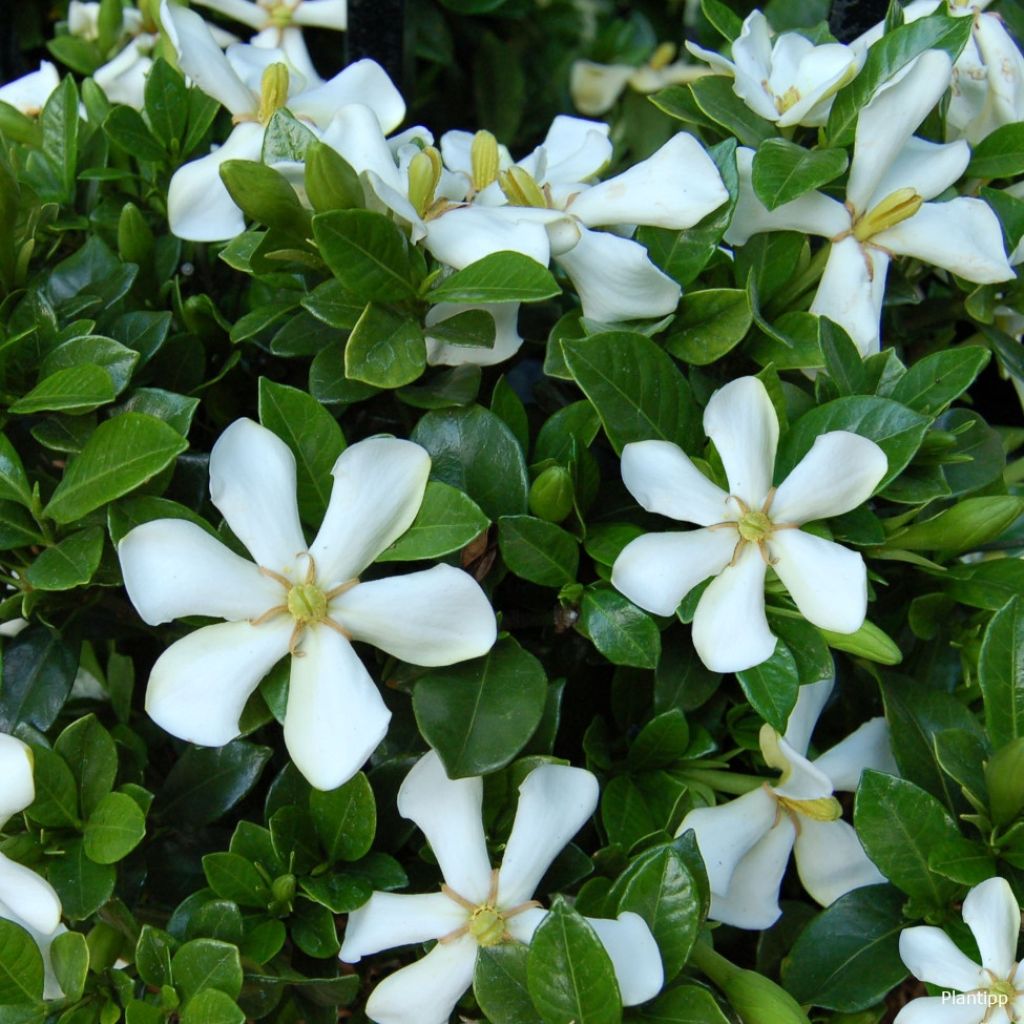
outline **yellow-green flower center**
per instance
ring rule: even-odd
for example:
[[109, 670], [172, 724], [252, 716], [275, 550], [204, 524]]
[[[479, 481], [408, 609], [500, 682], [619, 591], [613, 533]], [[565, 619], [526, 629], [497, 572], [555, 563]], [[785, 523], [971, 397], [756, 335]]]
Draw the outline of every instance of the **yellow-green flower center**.
[[515, 206], [547, 209], [550, 205], [544, 191], [533, 177], [524, 168], [513, 166], [498, 175], [498, 180], [502, 191], [510, 203]]
[[853, 226], [853, 235], [859, 242], [865, 242], [880, 233], [891, 228], [908, 219], [917, 213], [924, 201], [923, 197], [912, 188], [907, 187], [896, 190], [881, 201], [873, 208], [858, 219]]
[[838, 800], [833, 796], [802, 800], [776, 795], [779, 805], [790, 811], [816, 821], [825, 822], [835, 821], [842, 817], [842, 808]]
[[293, 586], [289, 591], [287, 597], [287, 603], [288, 611], [297, 623], [301, 625], [310, 625], [322, 622], [327, 617], [328, 605], [327, 596], [323, 590], [314, 583], [304, 583]]
[[793, 107], [801, 98], [800, 93], [795, 86], [791, 86], [786, 89], [784, 93], [775, 97], [775, 103], [777, 111], [780, 115], [785, 113]]
[[768, 538], [773, 531], [773, 524], [770, 518], [765, 512], [757, 510], [748, 510], [737, 522], [737, 529], [744, 540], [753, 543], [760, 543]]
[[493, 947], [503, 942], [506, 934], [506, 923], [503, 915], [494, 907], [487, 903], [478, 907], [472, 912], [468, 928], [470, 933], [480, 947]]
[[474, 190], [478, 192], [484, 190], [498, 178], [500, 157], [497, 140], [493, 134], [484, 130], [476, 132], [471, 145], [471, 159], [472, 181]]

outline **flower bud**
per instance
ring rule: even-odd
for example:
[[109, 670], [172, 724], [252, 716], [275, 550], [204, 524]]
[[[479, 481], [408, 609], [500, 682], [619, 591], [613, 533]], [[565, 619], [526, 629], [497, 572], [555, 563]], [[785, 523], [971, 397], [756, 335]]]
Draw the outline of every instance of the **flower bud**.
[[472, 184], [475, 191], [481, 191], [497, 180], [499, 169], [499, 152], [497, 140], [493, 134], [482, 129], [475, 134], [471, 147]]
[[154, 236], [140, 211], [133, 203], [129, 202], [122, 209], [118, 224], [118, 248], [123, 261], [142, 265], [148, 259], [154, 247]]
[[720, 985], [727, 999], [745, 1024], [809, 1024], [808, 1017], [793, 997], [782, 988], [759, 973], [749, 970], [738, 970]]
[[542, 190], [534, 178], [522, 168], [517, 166], [513, 166], [498, 175], [501, 190], [512, 205], [544, 209], [548, 208], [548, 202]]
[[1024, 807], [1024, 737], [1019, 737], [1002, 746], [987, 763], [985, 773], [991, 812], [995, 824], [999, 826], [1007, 825], [1016, 818]]
[[288, 874], [277, 877], [271, 884], [271, 893], [273, 905], [280, 907], [287, 907], [291, 905], [296, 893], [296, 880], [294, 875]]
[[258, 115], [258, 119], [261, 124], [267, 124], [270, 120], [274, 113], [286, 105], [289, 93], [290, 78], [287, 66], [281, 62], [276, 62], [267, 66], [263, 73], [261, 80], [261, 94]]
[[440, 153], [433, 147], [427, 147], [412, 158], [408, 168], [409, 200], [422, 218], [433, 203], [441, 175], [442, 165]]
[[562, 521], [573, 510], [574, 490], [571, 476], [565, 468], [559, 465], [553, 465], [544, 470], [533, 483], [529, 492], [529, 507], [531, 512], [540, 519], [556, 523]]

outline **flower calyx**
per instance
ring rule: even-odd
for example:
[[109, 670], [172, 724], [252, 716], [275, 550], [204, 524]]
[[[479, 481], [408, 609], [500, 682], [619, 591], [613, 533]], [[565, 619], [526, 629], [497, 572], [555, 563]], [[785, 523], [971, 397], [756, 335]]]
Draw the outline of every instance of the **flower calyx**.
[[757, 545], [766, 564], [770, 565], [775, 563], [768, 549], [768, 542], [777, 531], [797, 528], [795, 524], [774, 522], [769, 514], [775, 491], [773, 487], [760, 509], [753, 508], [737, 495], [730, 495], [729, 501], [739, 512], [738, 517], [709, 526], [710, 530], [735, 529], [739, 535], [732, 561], [732, 565], [738, 561], [745, 545], [749, 543]]

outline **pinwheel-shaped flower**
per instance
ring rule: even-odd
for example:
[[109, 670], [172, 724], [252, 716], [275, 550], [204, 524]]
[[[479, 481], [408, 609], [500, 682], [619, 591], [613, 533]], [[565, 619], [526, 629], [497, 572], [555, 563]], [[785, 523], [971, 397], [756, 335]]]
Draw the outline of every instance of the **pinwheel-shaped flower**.
[[[61, 922], [62, 907], [59, 898], [50, 884], [30, 869], [9, 859], [0, 852], [0, 917], [21, 926], [34, 938], [43, 956], [46, 973], [44, 994], [46, 998], [59, 998], [63, 995], [54, 975], [50, 961], [49, 948], [55, 937], [65, 930]], [[32, 754], [30, 748], [17, 738], [0, 732], [0, 833], [9, 819], [32, 804], [35, 798]]]
[[859, 114], [845, 204], [814, 190], [769, 212], [754, 193], [752, 183], [753, 150], [741, 148], [736, 152], [740, 176], [740, 198], [726, 238], [732, 244], [742, 244], [756, 232], [795, 230], [831, 239], [831, 248], [811, 311], [828, 317], [845, 328], [863, 355], [878, 351], [880, 322], [887, 272], [892, 256], [905, 255], [947, 270], [975, 283], [995, 283], [1015, 277], [1007, 260], [999, 220], [988, 204], [977, 198], [959, 197], [946, 202], [930, 202], [955, 182], [967, 167], [971, 154], [966, 143], [935, 144], [912, 136], [949, 85], [951, 66], [948, 54], [931, 50], [921, 55], [903, 72], [881, 88]]
[[311, 84], [320, 82], [320, 78], [310, 58], [303, 36], [303, 27], [320, 28], [344, 31], [347, 26], [347, 0], [221, 0], [195, 0], [199, 4], [248, 26], [258, 33], [249, 41], [252, 46], [283, 50], [289, 62]]
[[768, 765], [782, 773], [778, 783], [764, 786], [726, 804], [691, 811], [680, 824], [679, 835], [692, 828], [707, 869], [712, 895], [710, 918], [745, 929], [767, 929], [780, 917], [779, 890], [792, 852], [805, 890], [824, 907], [853, 889], [886, 881], [865, 853], [852, 826], [841, 819], [841, 807], [833, 795], [835, 791], [855, 791], [864, 768], [896, 773], [885, 718], [873, 718], [813, 762], [806, 757], [811, 734], [833, 688], [833, 679], [803, 686], [783, 737], [767, 724], [762, 727], [760, 738], [761, 753]]
[[720, 455], [729, 483], [728, 493], [710, 481], [674, 443], [655, 440], [626, 444], [622, 456], [622, 475], [626, 487], [644, 509], [703, 527], [693, 531], [645, 534], [628, 543], [613, 564], [613, 585], [638, 606], [660, 615], [672, 615], [685, 595], [709, 576], [715, 577], [701, 596], [693, 620], [693, 643], [704, 664], [714, 671], [736, 673], [770, 658], [776, 643], [766, 621], [763, 587], [768, 566], [774, 569], [804, 617], [821, 628], [840, 633], [854, 633], [864, 622], [867, 603], [866, 567], [860, 554], [798, 528], [808, 522], [846, 513], [867, 500], [888, 469], [886, 456], [875, 442], [844, 430], [824, 433], [778, 487], [772, 485], [779, 421], [762, 382], [749, 376], [727, 384], [713, 395], [704, 413], [704, 428]]
[[734, 77], [734, 92], [758, 115], [783, 127], [797, 125], [820, 126], [826, 123], [835, 94], [858, 73], [863, 59], [853, 48], [836, 43], [816, 45], [798, 32], [783, 32], [772, 42], [770, 25], [764, 14], [755, 9], [744, 21], [739, 37], [731, 43], [732, 60], [688, 41], [687, 47], [692, 54], [708, 63], [718, 73]]
[[219, 166], [227, 160], [260, 160], [267, 123], [278, 110], [286, 108], [316, 131], [325, 128], [338, 110], [347, 104], [360, 103], [369, 107], [387, 132], [398, 126], [405, 114], [405, 102], [382, 68], [373, 61], [363, 60], [350, 65], [327, 82], [310, 88], [282, 51], [235, 44], [222, 52], [202, 18], [195, 12], [164, 0], [161, 10], [162, 23], [177, 52], [180, 66], [198, 87], [231, 111], [236, 126], [219, 150], [179, 168], [171, 179], [168, 197], [168, 217], [172, 233], [182, 238], [197, 241], [218, 241], [234, 237], [244, 230], [244, 216], [231, 198], [219, 175]]
[[249, 696], [276, 661], [291, 653], [290, 684], [284, 729], [286, 745], [297, 767], [316, 788], [334, 789], [359, 770], [385, 734], [390, 715], [350, 641], [364, 641], [414, 665], [441, 666], [483, 655], [492, 647], [497, 632], [493, 611], [478, 584], [464, 571], [447, 566], [360, 583], [359, 574], [413, 522], [421, 503], [431, 463], [425, 450], [412, 442], [378, 436], [347, 447], [333, 469], [335, 482], [323, 524], [313, 543], [307, 546], [297, 512], [295, 459], [288, 447], [270, 431], [244, 418], [230, 426], [216, 443], [210, 457], [210, 496], [233, 532], [253, 556], [250, 563], [199, 527], [185, 520], [155, 520], [138, 526], [122, 539], [118, 551], [128, 593], [143, 619], [152, 626], [191, 614], [223, 618], [227, 622], [203, 627], [176, 642], [157, 660], [150, 675], [146, 706], [151, 717], [171, 734], [202, 745], [221, 746], [239, 734], [238, 720]]
[[8, 104], [27, 116], [36, 116], [41, 112], [51, 94], [60, 83], [59, 75], [54, 65], [47, 61], [42, 61], [38, 70], [20, 77], [0, 87], [0, 101]]
[[994, 877], [971, 889], [963, 903], [962, 917], [974, 937], [981, 955], [982, 967], [969, 959], [945, 933], [936, 927], [922, 926], [903, 930], [900, 939], [900, 955], [912, 974], [921, 981], [961, 993], [959, 997], [924, 997], [911, 1000], [897, 1015], [895, 1024], [1007, 1024], [1024, 1021], [1024, 962], [1019, 963], [1016, 956], [1021, 924], [1021, 909], [1006, 879]]
[[[449, 780], [438, 756], [431, 751], [415, 765], [399, 789], [398, 808], [402, 816], [414, 821], [427, 838], [446, 882], [439, 893], [408, 895], [374, 892], [369, 902], [349, 916], [340, 956], [348, 964], [385, 949], [437, 940], [437, 945], [423, 958], [393, 974], [379, 984], [367, 1000], [366, 1014], [378, 1024], [446, 1024], [459, 998], [472, 983], [478, 949], [513, 941], [528, 943], [547, 913], [531, 897], [556, 855], [595, 812], [600, 791], [595, 776], [582, 769], [550, 764], [535, 768], [522, 783], [516, 815], [500, 869], [491, 868], [481, 817], [483, 781], [480, 777]], [[617, 920], [588, 919], [612, 959], [624, 1006], [652, 999], [665, 980], [658, 947], [645, 922], [636, 914], [622, 913]]]

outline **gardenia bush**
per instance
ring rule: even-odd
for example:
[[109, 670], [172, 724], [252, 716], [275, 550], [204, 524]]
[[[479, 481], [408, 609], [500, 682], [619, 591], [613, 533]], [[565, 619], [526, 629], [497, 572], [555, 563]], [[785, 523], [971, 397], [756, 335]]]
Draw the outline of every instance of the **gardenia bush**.
[[341, 0], [76, 0], [5, 8], [0, 120], [0, 1024], [452, 1024], [1007, 1024], [1024, 1021], [1024, 973], [1018, 956], [1024, 876], [1024, 303], [1015, 268], [1024, 256], [1024, 10], [1020, 1], [858, 4], [860, 26], [822, 0], [629, 4], [568, 0]]

